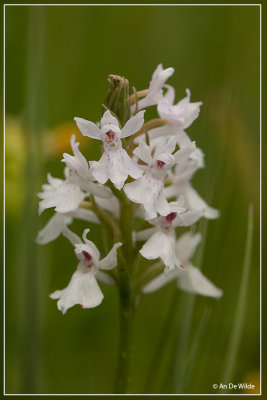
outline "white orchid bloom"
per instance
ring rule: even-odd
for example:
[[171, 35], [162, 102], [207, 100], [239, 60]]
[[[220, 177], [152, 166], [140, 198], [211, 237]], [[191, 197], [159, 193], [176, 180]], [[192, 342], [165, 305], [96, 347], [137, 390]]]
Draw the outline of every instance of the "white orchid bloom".
[[174, 269], [168, 273], [163, 273], [156, 277], [143, 287], [142, 292], [145, 293], [150, 293], [159, 289], [171, 281], [176, 279], [178, 288], [187, 292], [215, 298], [219, 299], [223, 294], [222, 290], [218, 288], [210, 281], [205, 277], [199, 269], [193, 266], [189, 260], [193, 255], [197, 246], [201, 239], [201, 235], [199, 234], [186, 233], [180, 237], [180, 238], [176, 243], [176, 255], [182, 263], [182, 268]]
[[174, 93], [171, 87], [171, 95], [166, 94], [163, 100], [160, 101], [157, 108], [159, 116], [164, 119], [168, 120], [169, 124], [177, 127], [181, 130], [187, 129], [198, 116], [200, 111], [201, 102], [190, 103], [190, 98], [191, 94], [189, 89], [186, 89], [187, 96], [181, 100], [175, 105], [173, 105], [174, 97]]
[[199, 195], [195, 189], [191, 186], [190, 180], [196, 171], [204, 166], [203, 154], [199, 148], [190, 155], [190, 159], [183, 163], [176, 165], [175, 172], [169, 174], [174, 183], [164, 189], [164, 194], [166, 198], [170, 198], [174, 197], [178, 198], [183, 195], [184, 199], [184, 203], [185, 207], [193, 212], [194, 211], [199, 212], [199, 217], [204, 217], [208, 219], [215, 219], [219, 217], [219, 211], [209, 206]]
[[75, 135], [71, 135], [71, 145], [74, 156], [64, 153], [62, 162], [66, 163], [68, 170], [68, 177], [67, 179], [68, 183], [75, 183], [83, 190], [96, 196], [104, 198], [108, 198], [112, 196], [110, 189], [107, 188], [93, 182], [92, 181], [94, 180], [89, 168], [88, 162], [79, 150], [79, 142], [75, 142]]
[[38, 197], [42, 199], [39, 204], [39, 214], [41, 214], [44, 210], [48, 208], [55, 207], [55, 211], [59, 213], [64, 213], [72, 211], [78, 208], [79, 204], [84, 199], [84, 195], [79, 186], [75, 183], [71, 183], [67, 180], [57, 179], [59, 178], [53, 178], [49, 173], [47, 177], [48, 184], [42, 185], [42, 192], [38, 193]]
[[104, 148], [104, 152], [99, 161], [90, 161], [90, 170], [95, 180], [102, 184], [106, 183], [109, 178], [117, 189], [121, 189], [128, 176], [137, 179], [141, 177], [143, 173], [142, 170], [135, 161], [131, 159], [126, 151], [122, 147], [121, 139], [128, 137], [140, 130], [144, 123], [144, 111], [141, 111], [137, 114], [128, 120], [122, 129], [120, 129], [118, 121], [115, 117], [111, 115], [110, 111], [106, 111], [103, 116], [100, 123], [100, 128], [95, 124], [90, 121], [85, 120], [81, 118], [75, 118], [78, 127], [83, 135], [92, 138], [97, 139], [102, 141]]
[[72, 135], [71, 140], [71, 144], [74, 156], [64, 153], [64, 157], [62, 161], [66, 163], [67, 167], [65, 172], [66, 178], [65, 180], [54, 178], [48, 173], [48, 183], [42, 186], [43, 192], [38, 193], [38, 197], [42, 199], [39, 204], [39, 215], [47, 208], [55, 207], [55, 211], [59, 213], [65, 213], [73, 211], [77, 209], [81, 201], [90, 193], [102, 198], [107, 198], [112, 195], [111, 190], [98, 184], [92, 182], [93, 178], [89, 170], [88, 164], [86, 160], [79, 150], [79, 143], [75, 143], [75, 135]]
[[[163, 69], [162, 64], [159, 64], [153, 74], [150, 83], [148, 90], [148, 94], [142, 99], [138, 102], [138, 108], [141, 109], [157, 104], [159, 101], [163, 99], [163, 93], [162, 88], [164, 87], [165, 83], [170, 76], [174, 73], [174, 69], [172, 68]], [[134, 112], [135, 108], [135, 104], [131, 107], [131, 111]]]
[[151, 219], [156, 217], [158, 213], [164, 216], [170, 214], [171, 210], [163, 192], [164, 186], [164, 179], [168, 171], [178, 162], [182, 162], [194, 148], [192, 146], [179, 150], [175, 154], [171, 154], [174, 150], [176, 146], [176, 142], [174, 138], [170, 138], [167, 143], [157, 148], [153, 156], [152, 155], [152, 147], [141, 141], [139, 145], [134, 151], [134, 154], [138, 156], [142, 161], [149, 165], [144, 169], [144, 174], [145, 175], [133, 182], [129, 183], [124, 186], [124, 190], [128, 198], [133, 202], [142, 204], [144, 206], [146, 214], [146, 219]]
[[64, 232], [66, 226], [72, 223], [74, 219], [80, 219], [89, 222], [95, 223], [99, 223], [99, 220], [95, 213], [90, 210], [82, 208], [78, 208], [77, 210], [67, 213], [57, 213], [52, 216], [42, 230], [39, 231], [36, 240], [37, 244], [46, 244], [54, 240], [60, 236], [60, 234]]
[[50, 296], [53, 299], [58, 299], [57, 306], [64, 315], [68, 309], [77, 304], [81, 305], [82, 308], [92, 308], [98, 306], [102, 301], [104, 296], [97, 282], [97, 279], [108, 284], [114, 283], [112, 278], [100, 270], [110, 270], [116, 267], [117, 263], [117, 249], [123, 244], [119, 242], [113, 245], [111, 250], [106, 257], [100, 260], [100, 254], [95, 244], [86, 238], [89, 229], [86, 229], [83, 234], [83, 243], [78, 236], [67, 228], [65, 228], [64, 235], [75, 245], [75, 252], [77, 257], [80, 261], [66, 289], [54, 291]]
[[141, 241], [146, 240], [146, 242], [141, 249], [140, 252], [143, 257], [150, 260], [154, 259], [161, 258], [165, 266], [165, 272], [181, 266], [182, 263], [177, 256], [176, 251], [176, 239], [175, 228], [179, 226], [188, 226], [193, 224], [199, 217], [196, 213], [186, 212], [187, 210], [183, 206], [183, 198], [181, 197], [178, 202], [171, 202], [169, 205], [171, 212], [167, 216], [163, 216], [149, 220], [150, 225], [151, 224], [155, 226], [135, 233], [135, 239]]

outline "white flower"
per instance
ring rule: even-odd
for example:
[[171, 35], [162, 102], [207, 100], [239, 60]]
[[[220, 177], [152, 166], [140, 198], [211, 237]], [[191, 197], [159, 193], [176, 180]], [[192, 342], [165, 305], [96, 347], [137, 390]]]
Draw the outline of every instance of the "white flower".
[[75, 135], [71, 135], [71, 145], [74, 156], [72, 156], [66, 153], [63, 154], [63, 162], [67, 165], [69, 173], [67, 180], [68, 183], [72, 183], [76, 184], [83, 190], [96, 196], [100, 197], [107, 198], [111, 196], [111, 191], [107, 188], [93, 182], [93, 177], [89, 169], [88, 162], [79, 150], [79, 142], [75, 142]]
[[172, 280], [177, 279], [177, 287], [187, 292], [217, 298], [219, 299], [223, 294], [222, 290], [218, 288], [204, 276], [200, 270], [192, 265], [189, 261], [201, 239], [201, 234], [196, 234], [186, 233], [180, 237], [176, 244], [176, 255], [181, 260], [183, 268], [176, 269], [171, 271], [167, 274], [163, 273], [158, 276], [149, 282], [142, 290], [143, 293], [150, 293], [162, 287]]
[[64, 157], [62, 161], [66, 163], [67, 167], [66, 171], [67, 175], [65, 180], [54, 178], [48, 173], [48, 184], [42, 185], [43, 192], [38, 193], [38, 197], [42, 199], [39, 204], [39, 215], [47, 208], [55, 207], [55, 211], [59, 213], [65, 213], [73, 211], [77, 209], [81, 201], [90, 193], [94, 194], [96, 196], [106, 198], [111, 196], [112, 194], [110, 189], [92, 182], [92, 178], [87, 161], [78, 149], [79, 143], [75, 143], [75, 135], [72, 135], [71, 140], [71, 144], [74, 156], [64, 153]]
[[54, 178], [49, 174], [47, 175], [48, 184], [42, 185], [42, 192], [38, 193], [38, 197], [42, 199], [39, 204], [39, 214], [41, 214], [44, 210], [48, 208], [55, 207], [55, 211], [60, 213], [64, 213], [72, 211], [78, 208], [79, 204], [83, 200], [84, 196], [79, 186], [75, 183], [70, 183], [66, 180]]
[[158, 103], [158, 113], [162, 119], [167, 119], [170, 124], [176, 126], [180, 129], [183, 130], [190, 126], [194, 120], [198, 117], [200, 110], [201, 102], [190, 103], [190, 93], [189, 89], [186, 89], [187, 96], [175, 105], [173, 105], [174, 98], [173, 91], [171, 92], [171, 96], [168, 96], [168, 92], [165, 96], [163, 100]]
[[[138, 108], [141, 109], [157, 104], [163, 97], [162, 90], [167, 79], [174, 73], [174, 69], [172, 68], [163, 69], [162, 64], [159, 64], [154, 72], [152, 76], [152, 79], [150, 83], [147, 96], [139, 101], [138, 104]], [[134, 104], [131, 109], [133, 113], [135, 109], [135, 105]]]
[[157, 148], [153, 156], [152, 155], [152, 147], [147, 145], [143, 142], [140, 142], [139, 146], [134, 150], [134, 154], [138, 156], [142, 161], [148, 164], [144, 171], [144, 176], [133, 182], [129, 183], [124, 186], [124, 190], [127, 196], [131, 201], [142, 204], [144, 206], [146, 214], [146, 219], [156, 218], [157, 214], [158, 213], [165, 216], [172, 212], [163, 192], [164, 184], [164, 179], [167, 173], [176, 163], [181, 161], [192, 151], [192, 147], [185, 149], [178, 150], [174, 155], [171, 154], [174, 150], [176, 146], [176, 142], [174, 138], [170, 138], [167, 143]]
[[171, 173], [169, 174], [173, 181], [173, 184], [169, 186], [164, 189], [164, 195], [168, 198], [174, 197], [178, 198], [183, 195], [184, 199], [184, 204], [187, 209], [194, 211], [199, 212], [199, 217], [204, 217], [208, 219], [215, 219], [219, 217], [219, 211], [209, 206], [199, 195], [189, 182], [195, 172], [200, 168], [204, 167], [203, 154], [200, 149], [196, 149], [193, 153], [190, 154], [190, 159], [183, 163], [176, 165], [174, 174]]
[[67, 213], [57, 213], [52, 216], [43, 229], [39, 231], [36, 240], [37, 244], [46, 244], [56, 239], [65, 230], [66, 226], [72, 223], [74, 218], [80, 219], [88, 222], [99, 223], [98, 217], [90, 210], [82, 208], [78, 208], [77, 210]]
[[76, 255], [80, 261], [66, 289], [54, 291], [50, 296], [53, 299], [58, 299], [57, 306], [64, 315], [68, 309], [76, 304], [80, 304], [82, 308], [92, 308], [98, 306], [102, 301], [104, 296], [97, 282], [97, 279], [109, 284], [114, 280], [111, 277], [100, 270], [110, 270], [117, 266], [117, 248], [123, 244], [121, 243], [116, 243], [106, 257], [100, 260], [100, 254], [95, 244], [86, 238], [89, 229], [86, 229], [83, 234], [84, 244], [78, 236], [66, 228], [64, 235], [74, 244]]
[[111, 115], [110, 111], [106, 111], [103, 116], [100, 124], [101, 128], [99, 129], [96, 124], [81, 118], [75, 118], [78, 127], [83, 135], [95, 139], [102, 140], [104, 148], [104, 153], [99, 161], [90, 161], [90, 170], [95, 180], [102, 184], [106, 183], [109, 178], [118, 190], [123, 187], [125, 181], [129, 174], [132, 178], [136, 179], [142, 176], [142, 170], [135, 161], [131, 159], [127, 153], [122, 147], [121, 139], [130, 136], [139, 130], [144, 123], [144, 111], [140, 112], [128, 120], [122, 129], [120, 129], [117, 119]]
[[136, 233], [135, 238], [140, 241], [147, 240], [141, 249], [140, 252], [143, 257], [150, 260], [153, 259], [161, 258], [165, 266], [165, 272], [181, 266], [181, 262], [177, 256], [176, 251], [176, 239], [175, 228], [179, 226], [187, 226], [192, 225], [199, 216], [189, 214], [183, 206], [183, 200], [182, 198], [177, 202], [171, 202], [169, 205], [171, 212], [166, 217], [162, 216], [148, 221], [155, 227], [143, 230]]

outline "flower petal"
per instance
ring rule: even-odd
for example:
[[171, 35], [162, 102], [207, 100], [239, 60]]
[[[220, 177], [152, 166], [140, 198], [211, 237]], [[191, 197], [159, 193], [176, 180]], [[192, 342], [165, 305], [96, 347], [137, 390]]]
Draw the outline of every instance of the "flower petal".
[[177, 279], [177, 272], [179, 272], [179, 270], [178, 269], [174, 269], [168, 273], [162, 273], [152, 280], [142, 288], [142, 293], [150, 293], [155, 291], [166, 285], [166, 284], [175, 279]]
[[64, 227], [72, 222], [72, 218], [63, 214], [56, 214], [52, 216], [52, 217], [48, 222], [43, 229], [38, 232], [38, 235], [36, 241], [39, 244], [46, 244], [54, 240], [62, 233], [63, 227]]
[[140, 130], [144, 123], [144, 112], [146, 111], [140, 111], [134, 116], [129, 119], [124, 126], [121, 132], [121, 137], [124, 138], [129, 136], [135, 133]]
[[190, 155], [195, 151], [196, 147], [195, 142], [191, 142], [190, 144], [180, 148], [174, 155], [175, 159], [177, 163], [182, 163], [188, 160]]
[[83, 208], [78, 208], [78, 209], [67, 214], [71, 217], [79, 219], [90, 222], [96, 223], [100, 223], [99, 219], [93, 211]]
[[134, 149], [133, 154], [137, 155], [139, 159], [140, 159], [146, 163], [148, 164], [152, 162], [151, 149], [152, 148], [142, 141], [138, 144], [140, 145]]
[[117, 249], [123, 245], [121, 244], [123, 243], [119, 242], [115, 244], [114, 244], [112, 248], [106, 257], [99, 261], [98, 267], [101, 269], [108, 270], [113, 269], [117, 264]]
[[93, 122], [86, 120], [82, 118], [75, 117], [74, 119], [77, 125], [83, 136], [87, 136], [91, 138], [101, 140], [100, 137], [100, 131], [98, 127]]
[[115, 285], [116, 283], [116, 281], [108, 274], [104, 272], [100, 271], [98, 271], [95, 276], [97, 280], [108, 285]]
[[62, 230], [62, 234], [75, 246], [77, 244], [82, 243], [82, 241], [79, 236], [75, 234], [75, 233], [65, 226], [64, 227]]
[[202, 211], [202, 215], [209, 219], [215, 219], [219, 217], [219, 211], [209, 206], [208, 205], [199, 195], [194, 188], [190, 185], [188, 185], [186, 189], [186, 199], [189, 207], [193, 210], [200, 210]]
[[83, 196], [79, 186], [75, 184], [68, 183], [67, 181], [63, 181], [58, 187], [52, 187], [48, 188], [43, 192], [39, 194], [39, 198], [40, 197], [44, 199], [39, 203], [39, 215], [45, 209], [53, 207], [57, 207], [54, 210], [60, 213], [64, 213], [72, 211], [78, 208], [79, 204], [82, 200]]
[[142, 230], [138, 232], [136, 232], [135, 239], [136, 237], [136, 241], [144, 241], [148, 239], [152, 236], [155, 231], [155, 228], [147, 228], [149, 229]]
[[177, 257], [182, 261], [180, 262], [185, 263], [189, 261], [193, 255], [195, 251], [198, 244], [200, 243], [201, 239], [201, 235], [200, 233], [192, 234], [191, 232], [187, 232], [180, 237], [176, 243], [176, 251]]
[[167, 84], [165, 84], [164, 87], [165, 89], [166, 87], [167, 91], [164, 96], [164, 99], [168, 101], [171, 105], [172, 104], [174, 103], [175, 95], [175, 90], [171, 85]]
[[107, 110], [103, 115], [100, 122], [101, 128], [105, 126], [106, 125], [111, 124], [116, 126], [119, 127], [119, 124], [117, 118], [113, 116], [109, 110]]
[[175, 249], [175, 238], [172, 234], [167, 234], [161, 230], [158, 230], [151, 236], [149, 240], [145, 243], [140, 251], [141, 255], [145, 258], [149, 259], [149, 260], [158, 258], [160, 257], [164, 263], [167, 268], [166, 270], [174, 269], [176, 267], [180, 266], [180, 263], [176, 256]]
[[94, 178], [99, 182], [103, 184], [110, 178], [111, 181], [117, 189], [121, 189], [123, 185], [129, 174], [134, 179], [140, 178], [143, 174], [142, 170], [134, 160], [132, 160], [124, 149], [120, 148], [115, 150], [106, 150], [103, 154], [101, 158], [98, 162], [92, 161], [90, 162], [91, 172]]
[[177, 283], [177, 287], [188, 292], [210, 297], [218, 298], [218, 299], [222, 296], [223, 292], [222, 290], [218, 288], [210, 281], [205, 277], [199, 269], [193, 266], [189, 266], [179, 270], [179, 277]]
[[93, 272], [89, 272], [85, 273], [79, 269], [79, 265], [78, 268], [74, 273], [68, 285], [65, 289], [56, 291], [49, 296], [53, 299], [58, 299], [57, 306], [60, 311], [65, 314], [68, 309], [77, 304], [81, 305], [84, 308], [92, 308], [98, 306], [102, 301], [104, 296], [97, 283], [95, 276]]

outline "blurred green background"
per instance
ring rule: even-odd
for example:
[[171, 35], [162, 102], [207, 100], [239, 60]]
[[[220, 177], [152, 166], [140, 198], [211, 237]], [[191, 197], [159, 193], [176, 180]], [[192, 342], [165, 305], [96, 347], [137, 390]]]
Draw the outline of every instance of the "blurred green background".
[[[73, 122], [74, 115], [97, 122], [101, 115], [101, 107], [108, 89], [107, 76], [111, 73], [124, 76], [139, 90], [147, 88], [153, 72], [159, 63], [175, 68], [175, 73], [168, 82], [176, 88], [176, 101], [185, 96], [185, 88], [190, 88], [193, 101], [203, 101], [200, 116], [187, 131], [206, 155], [206, 168], [197, 173], [193, 181], [200, 194], [222, 213], [219, 220], [209, 222], [203, 264], [203, 273], [225, 292], [220, 301], [196, 297], [188, 348], [194, 342], [194, 334], [206, 308], [212, 310], [185, 393], [214, 393], [212, 383], [220, 383], [229, 339], [233, 324], [241, 277], [245, 246], [248, 207], [251, 202], [255, 207], [255, 226], [245, 325], [232, 382], [253, 382], [259, 392], [259, 328], [260, 310], [259, 226], [260, 102], [260, 9], [256, 6], [189, 6], [161, 7], [135, 6], [128, 7], [72, 6], [34, 7], [7, 6], [5, 14], [6, 120], [6, 365], [6, 393], [112, 393], [118, 342], [118, 300], [115, 288], [103, 287], [105, 297], [101, 307], [89, 310], [73, 307], [64, 316], [57, 310], [56, 302], [48, 298], [49, 293], [66, 286], [77, 264], [72, 248], [62, 237], [45, 246], [36, 246], [35, 239], [38, 231], [54, 212], [47, 210], [39, 218], [37, 193], [45, 182], [47, 172], [59, 177], [63, 176], [62, 152], [71, 152], [69, 142], [71, 133], [76, 132], [87, 159], [98, 159], [100, 152], [97, 144], [81, 137]], [[132, 393], [143, 393], [153, 354], [164, 326], [168, 326], [166, 318], [171, 306], [171, 326], [165, 330], [155, 368], [161, 367], [157, 381], [149, 391], [157, 393], [170, 392], [171, 365], [165, 360], [182, 326], [183, 305], [187, 297], [176, 290], [173, 284], [144, 298], [139, 309], [135, 334], [135, 352], [132, 375]], [[91, 226], [91, 237], [100, 245], [99, 227]], [[78, 222], [74, 228], [79, 235], [86, 226]]]

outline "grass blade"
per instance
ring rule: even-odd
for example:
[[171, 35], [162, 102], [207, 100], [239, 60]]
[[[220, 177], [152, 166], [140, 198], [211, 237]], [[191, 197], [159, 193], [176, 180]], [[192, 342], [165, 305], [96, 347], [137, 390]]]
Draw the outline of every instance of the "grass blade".
[[241, 281], [237, 303], [234, 320], [234, 322], [228, 346], [224, 368], [222, 378], [222, 382], [227, 384], [233, 376], [235, 365], [241, 342], [244, 328], [245, 317], [246, 313], [246, 307], [248, 296], [249, 281], [249, 277], [251, 265], [251, 259], [253, 236], [253, 227], [254, 223], [253, 212], [253, 205], [249, 206], [247, 235], [246, 240], [246, 244]]
[[[183, 302], [181, 322], [181, 330], [179, 335], [177, 344], [176, 349], [176, 355], [174, 363], [174, 367], [172, 387], [172, 393], [179, 393], [182, 385], [182, 381], [183, 371], [187, 349], [193, 317], [195, 300], [195, 295], [184, 293], [183, 296]], [[198, 266], [201, 270], [208, 228], [208, 220], [203, 218], [200, 224], [200, 229], [199, 229], [202, 234], [202, 241], [198, 249], [194, 258], [194, 265]]]
[[205, 330], [206, 329], [210, 314], [210, 309], [206, 309], [203, 314], [203, 316], [199, 324], [197, 331], [193, 340], [193, 342], [188, 359], [188, 361], [182, 377], [180, 388], [179, 389], [183, 394], [190, 380], [195, 361]]

